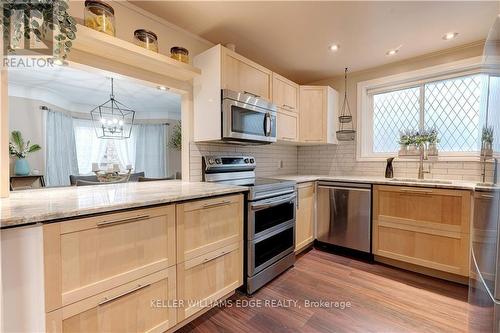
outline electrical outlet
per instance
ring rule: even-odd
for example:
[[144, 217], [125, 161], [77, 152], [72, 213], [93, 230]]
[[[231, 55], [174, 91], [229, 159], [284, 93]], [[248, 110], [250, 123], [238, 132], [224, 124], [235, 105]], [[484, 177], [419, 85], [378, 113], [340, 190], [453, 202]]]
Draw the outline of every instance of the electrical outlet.
[[283, 160], [279, 160], [278, 163], [277, 167], [280, 169], [283, 168]]

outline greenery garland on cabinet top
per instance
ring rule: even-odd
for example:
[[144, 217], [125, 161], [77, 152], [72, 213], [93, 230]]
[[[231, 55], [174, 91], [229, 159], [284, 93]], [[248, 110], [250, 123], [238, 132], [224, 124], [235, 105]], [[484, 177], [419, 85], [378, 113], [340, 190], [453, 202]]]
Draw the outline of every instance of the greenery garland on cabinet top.
[[[15, 52], [16, 47], [19, 47], [22, 40], [29, 42], [33, 38], [40, 42], [54, 42], [53, 52], [55, 57], [65, 60], [72, 46], [72, 42], [76, 37], [77, 28], [75, 19], [68, 14], [69, 4], [69, 0], [2, 0], [2, 7], [3, 11], [1, 21], [3, 27], [4, 41], [11, 41], [7, 45], [7, 50], [11, 53]], [[53, 31], [53, 40], [48, 40], [51, 35]]]

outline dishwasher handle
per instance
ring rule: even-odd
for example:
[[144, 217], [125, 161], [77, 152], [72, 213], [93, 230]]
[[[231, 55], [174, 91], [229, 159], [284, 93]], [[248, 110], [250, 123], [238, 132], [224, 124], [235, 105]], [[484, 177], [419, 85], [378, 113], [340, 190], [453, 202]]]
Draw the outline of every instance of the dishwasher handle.
[[318, 183], [318, 187], [323, 187], [334, 188], [332, 187], [338, 188], [342, 188], [355, 190], [358, 189], [365, 189], [370, 190], [372, 189], [372, 185], [368, 183], [364, 183], [344, 182], [322, 181], [319, 181]]
[[318, 185], [318, 188], [321, 189], [326, 189], [343, 190], [352, 191], [367, 192], [371, 192], [371, 189], [365, 188], [348, 187], [338, 186], [330, 186]]

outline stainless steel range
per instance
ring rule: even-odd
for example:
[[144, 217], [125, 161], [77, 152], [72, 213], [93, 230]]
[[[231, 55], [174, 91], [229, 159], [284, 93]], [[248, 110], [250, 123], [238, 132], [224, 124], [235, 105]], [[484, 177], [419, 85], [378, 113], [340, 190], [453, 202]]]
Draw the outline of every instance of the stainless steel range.
[[251, 294], [294, 264], [295, 260], [294, 250], [295, 246], [295, 224], [296, 182], [265, 178], [255, 178], [256, 160], [250, 156], [203, 156], [203, 180], [209, 182], [215, 182], [228, 184], [250, 186], [246, 204], [245, 239], [245, 288], [247, 293]]

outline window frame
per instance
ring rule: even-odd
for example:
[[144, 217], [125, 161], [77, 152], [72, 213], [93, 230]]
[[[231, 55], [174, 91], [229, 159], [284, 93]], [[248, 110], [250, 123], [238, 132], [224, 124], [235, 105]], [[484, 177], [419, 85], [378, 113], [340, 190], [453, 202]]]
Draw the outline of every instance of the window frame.
[[[373, 152], [373, 94], [382, 93], [411, 88], [420, 87], [420, 117], [425, 116], [423, 111], [424, 105], [423, 100], [425, 96], [424, 92], [426, 83], [485, 73], [487, 71], [481, 67], [482, 57], [479, 56], [449, 63], [389, 76], [367, 81], [357, 83], [357, 99], [358, 113], [357, 117], [356, 158], [357, 161], [383, 161], [389, 157], [394, 157], [395, 153], [377, 153]], [[440, 152], [438, 159], [442, 161], [479, 161], [480, 157], [478, 152]]]

